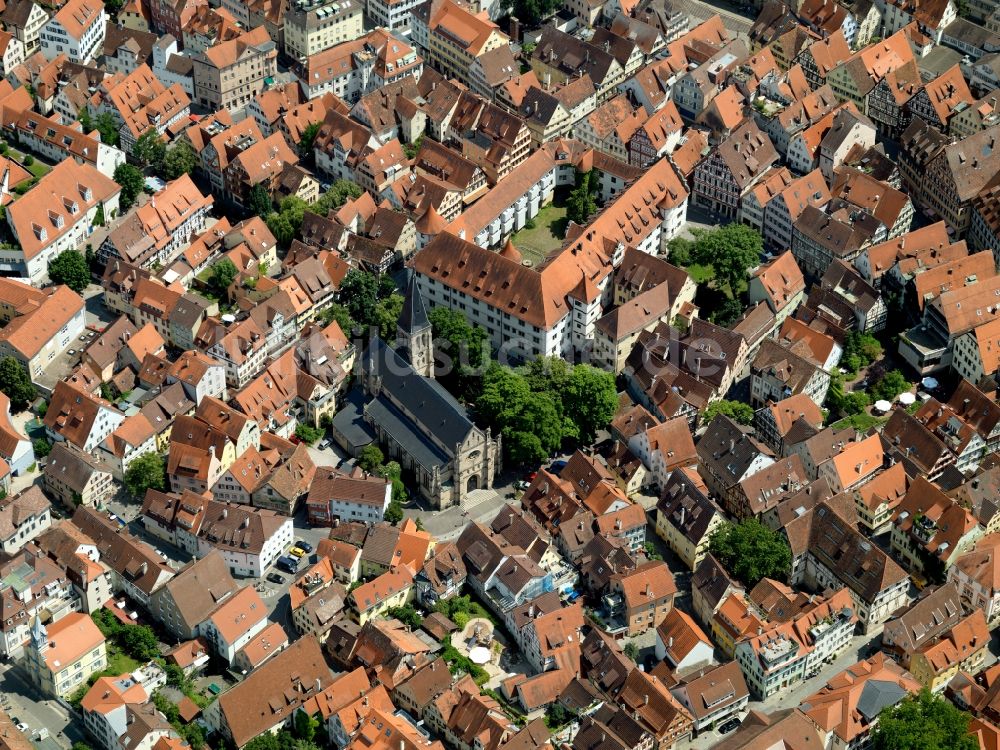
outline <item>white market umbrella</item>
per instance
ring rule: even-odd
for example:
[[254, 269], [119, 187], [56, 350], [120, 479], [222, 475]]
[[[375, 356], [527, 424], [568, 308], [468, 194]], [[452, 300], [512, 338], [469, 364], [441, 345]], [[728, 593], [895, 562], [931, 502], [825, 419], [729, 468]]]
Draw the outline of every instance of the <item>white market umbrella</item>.
[[905, 392], [900, 394], [898, 398], [899, 402], [904, 405], [909, 405], [913, 404], [917, 400], [914, 394], [910, 392]]
[[875, 402], [874, 407], [877, 410], [881, 412], [888, 412], [891, 408], [891, 403], [886, 400], [879, 400]]

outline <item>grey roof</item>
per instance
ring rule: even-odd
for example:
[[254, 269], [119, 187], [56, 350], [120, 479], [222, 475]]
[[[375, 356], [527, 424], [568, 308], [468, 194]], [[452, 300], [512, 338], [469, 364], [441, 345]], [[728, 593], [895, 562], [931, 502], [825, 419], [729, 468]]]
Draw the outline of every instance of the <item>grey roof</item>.
[[415, 281], [415, 274], [411, 273], [406, 291], [403, 308], [398, 321], [399, 330], [410, 333], [430, 326], [425, 306]]
[[870, 680], [866, 683], [858, 700], [857, 707], [858, 712], [866, 719], [869, 724], [878, 716], [883, 709], [896, 705], [908, 694], [898, 683], [880, 680]]
[[436, 467], [449, 462], [450, 457], [417, 429], [409, 420], [384, 397], [380, 395], [365, 407], [365, 414], [387, 433], [424, 469], [431, 471]]
[[366, 381], [377, 377], [381, 380], [380, 392], [389, 395], [388, 399], [381, 395], [378, 400], [388, 405], [390, 401], [397, 402], [413, 419], [403, 417], [412, 429], [431, 435], [449, 450], [463, 442], [475, 427], [464, 407], [435, 380], [419, 376], [406, 361], [377, 336], [370, 346], [365, 356]]
[[364, 420], [364, 397], [361, 389], [354, 389], [348, 393], [342, 407], [332, 419], [332, 434], [341, 436], [346, 444], [345, 448], [352, 451], [357, 450], [376, 441], [377, 436]]

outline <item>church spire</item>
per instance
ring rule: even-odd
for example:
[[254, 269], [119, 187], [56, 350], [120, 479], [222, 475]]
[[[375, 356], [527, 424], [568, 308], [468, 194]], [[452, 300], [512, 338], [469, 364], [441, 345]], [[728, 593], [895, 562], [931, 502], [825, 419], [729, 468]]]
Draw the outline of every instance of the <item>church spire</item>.
[[411, 271], [407, 287], [402, 311], [397, 324], [397, 345], [402, 355], [406, 357], [413, 369], [420, 375], [426, 377], [434, 377], [434, 364], [432, 334], [431, 327], [425, 306], [416, 283], [415, 274]]

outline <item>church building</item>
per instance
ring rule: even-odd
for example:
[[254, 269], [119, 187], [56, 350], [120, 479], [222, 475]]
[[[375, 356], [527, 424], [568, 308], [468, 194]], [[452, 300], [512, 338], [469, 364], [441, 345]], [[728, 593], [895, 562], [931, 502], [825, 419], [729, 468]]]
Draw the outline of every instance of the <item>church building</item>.
[[415, 475], [417, 492], [438, 509], [458, 504], [475, 489], [490, 488], [501, 465], [501, 438], [476, 427], [463, 406], [434, 379], [434, 357], [431, 327], [425, 307], [412, 277], [397, 328], [397, 348], [392, 348], [380, 338], [373, 339], [360, 360], [360, 379], [365, 398], [363, 409], [364, 421], [376, 436], [388, 459], [395, 460]]

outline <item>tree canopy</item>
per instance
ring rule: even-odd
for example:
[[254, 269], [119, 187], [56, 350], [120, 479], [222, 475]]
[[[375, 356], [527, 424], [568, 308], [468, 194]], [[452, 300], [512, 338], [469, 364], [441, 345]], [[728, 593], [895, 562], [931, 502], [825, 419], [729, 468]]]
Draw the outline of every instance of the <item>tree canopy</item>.
[[727, 416], [737, 423], [745, 425], [751, 425], [754, 417], [754, 410], [749, 404], [740, 401], [722, 400], [718, 400], [710, 403], [706, 409], [702, 412], [701, 418], [702, 424], [709, 424], [720, 414]]
[[144, 180], [142, 172], [132, 164], [122, 163], [114, 170], [113, 179], [122, 188], [119, 200], [119, 209], [123, 214], [134, 204], [137, 197], [143, 190]]
[[577, 169], [576, 176], [576, 185], [568, 196], [566, 206], [568, 219], [580, 225], [585, 225], [590, 217], [597, 209], [596, 196], [599, 182], [598, 173], [592, 170], [584, 172]]
[[449, 390], [464, 396], [470, 395], [477, 389], [484, 365], [490, 359], [490, 345], [487, 331], [481, 327], [470, 325], [464, 314], [444, 307], [434, 307], [428, 315], [432, 328], [433, 338], [439, 343], [440, 351], [435, 353], [441, 364], [441, 378]]
[[564, 440], [592, 442], [594, 433], [608, 423], [614, 414], [616, 403], [614, 376], [586, 365], [573, 366], [558, 358], [547, 358], [534, 361], [517, 370], [493, 363], [485, 372], [481, 392], [475, 400], [478, 418], [487, 425], [500, 432], [508, 459], [518, 465], [537, 464], [559, 449]]
[[119, 132], [119, 126], [114, 117], [110, 112], [103, 112], [94, 120], [92, 124], [99, 132], [103, 143], [116, 147], [119, 146], [120, 139]]
[[134, 459], [126, 471], [124, 477], [124, 483], [127, 490], [136, 498], [144, 498], [148, 489], [164, 490], [166, 486], [166, 475], [165, 466], [162, 458], [158, 453], [147, 452]]
[[229, 258], [224, 258], [212, 266], [210, 277], [210, 283], [217, 293], [221, 295], [226, 294], [230, 286], [238, 274], [238, 270], [233, 262]]
[[345, 276], [341, 283], [338, 293], [340, 303], [345, 309], [351, 320], [367, 329], [374, 326], [383, 337], [392, 337], [403, 303], [403, 298], [398, 292], [392, 279], [387, 276], [379, 277], [363, 270], [351, 269]]
[[166, 151], [163, 161], [163, 174], [167, 180], [174, 180], [185, 174], [191, 174], [198, 165], [198, 157], [192, 146], [186, 140], [181, 140]]
[[746, 283], [747, 271], [759, 263], [764, 241], [759, 233], [750, 227], [740, 224], [732, 223], [707, 231], [700, 231], [696, 234], [691, 253], [692, 260], [696, 263], [713, 266], [717, 279], [729, 285], [734, 297], [739, 291], [740, 287]]
[[20, 361], [11, 356], [7, 356], [0, 359], [0, 390], [10, 399], [12, 411], [16, 412], [24, 409], [35, 399], [37, 392], [31, 380], [30, 374]]
[[132, 157], [142, 166], [152, 166], [155, 171], [161, 172], [167, 152], [166, 145], [155, 129], [151, 128], [138, 138], [132, 149]]
[[900, 394], [908, 390], [911, 386], [900, 370], [892, 370], [885, 373], [875, 382], [869, 386], [869, 392], [875, 400], [884, 399], [888, 401], [892, 401]]
[[295, 196], [288, 196], [282, 200], [278, 211], [266, 214], [266, 224], [280, 245], [287, 248], [295, 238], [299, 235], [305, 212], [309, 207], [305, 201]]
[[302, 133], [299, 143], [297, 144], [297, 148], [300, 158], [306, 158], [312, 155], [314, 143], [322, 125], [320, 122], [313, 122], [306, 126]]
[[736, 524], [727, 523], [713, 533], [710, 539], [710, 551], [729, 572], [749, 588], [755, 586], [763, 577], [783, 580], [787, 577], [791, 564], [791, 553], [787, 542], [781, 534], [772, 530], [753, 517]]
[[561, 7], [561, 3], [556, 0], [505, 0], [504, 7], [515, 16], [528, 28], [536, 27], [545, 19]]
[[338, 179], [330, 187], [309, 210], [325, 217], [331, 208], [340, 208], [349, 199], [359, 198], [364, 192], [363, 188], [350, 180]]
[[77, 293], [81, 292], [89, 285], [91, 278], [90, 270], [85, 257], [80, 253], [74, 250], [65, 250], [49, 262], [48, 269], [49, 278], [56, 284], [64, 284]]
[[871, 743], [873, 750], [978, 750], [979, 746], [977, 739], [968, 733], [970, 715], [960, 710], [948, 701], [925, 689], [915, 696], [909, 696], [895, 706], [882, 710], [877, 726], [871, 731]]
[[266, 186], [261, 183], [257, 183], [250, 188], [247, 199], [247, 209], [251, 215], [266, 217], [270, 215], [273, 204], [271, 196]]
[[358, 466], [368, 473], [373, 473], [383, 464], [385, 457], [381, 449], [376, 444], [370, 444], [361, 449], [357, 461]]

